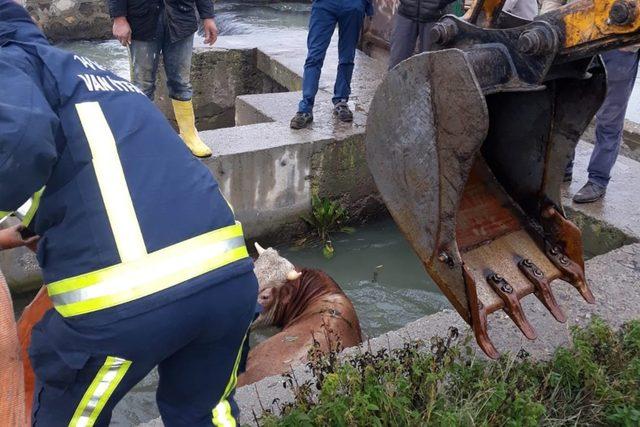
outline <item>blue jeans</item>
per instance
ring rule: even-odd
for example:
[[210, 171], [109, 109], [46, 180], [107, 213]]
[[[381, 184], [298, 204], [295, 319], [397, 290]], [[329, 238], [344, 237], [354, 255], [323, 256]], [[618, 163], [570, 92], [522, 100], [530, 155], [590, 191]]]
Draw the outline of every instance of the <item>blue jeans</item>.
[[153, 101], [156, 84], [156, 79], [160, 55], [162, 53], [169, 95], [172, 99], [183, 101], [192, 100], [192, 87], [190, 81], [190, 74], [194, 35], [173, 43], [170, 40], [168, 27], [163, 12], [159, 18], [155, 40], [147, 41], [132, 40], [130, 47], [131, 64], [132, 74], [131, 78], [133, 83], [146, 94]]
[[313, 4], [310, 19], [307, 43], [308, 53], [304, 68], [302, 89], [303, 93], [303, 98], [299, 104], [298, 111], [308, 113], [312, 112], [316, 95], [318, 90], [320, 75], [326, 53], [337, 23], [339, 30], [339, 62], [334, 91], [333, 104], [348, 100], [351, 90], [350, 86], [354, 65], [355, 51], [362, 27], [365, 11], [365, 0], [315, 0]]
[[[610, 179], [610, 173], [616, 161], [622, 140], [624, 122], [628, 104], [635, 82], [638, 69], [639, 53], [619, 50], [615, 50], [601, 54], [607, 73], [607, 92], [605, 100], [596, 115], [596, 139], [588, 167], [589, 181], [606, 189]], [[567, 174], [572, 171], [573, 161], [567, 166]]]

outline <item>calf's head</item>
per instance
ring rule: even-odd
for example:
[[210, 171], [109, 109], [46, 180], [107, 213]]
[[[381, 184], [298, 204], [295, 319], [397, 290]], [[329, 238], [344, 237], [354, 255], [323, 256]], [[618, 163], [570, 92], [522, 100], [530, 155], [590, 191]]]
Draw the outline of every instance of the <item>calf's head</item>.
[[257, 278], [259, 286], [258, 302], [263, 307], [263, 311], [254, 323], [254, 327], [261, 326], [268, 326], [274, 324], [275, 316], [284, 302], [288, 293], [285, 289], [287, 284], [295, 281], [300, 277], [301, 273], [297, 271], [291, 262], [279, 255], [278, 251], [272, 248], [264, 249], [257, 242], [255, 245], [259, 256], [254, 263], [254, 272]]

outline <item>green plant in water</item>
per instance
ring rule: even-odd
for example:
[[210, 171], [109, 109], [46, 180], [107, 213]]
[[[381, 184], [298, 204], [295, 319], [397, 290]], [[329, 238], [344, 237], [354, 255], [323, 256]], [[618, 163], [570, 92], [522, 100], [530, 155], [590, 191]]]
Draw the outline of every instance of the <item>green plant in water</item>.
[[345, 225], [349, 218], [348, 212], [338, 201], [332, 201], [325, 197], [320, 198], [318, 195], [312, 195], [311, 215], [301, 217], [315, 232], [323, 244], [323, 253], [326, 258], [331, 258], [334, 254], [334, 250], [330, 238], [330, 234], [334, 232], [339, 232], [352, 233], [354, 229]]
[[289, 426], [556, 426], [596, 425], [640, 426], [640, 321], [632, 321], [616, 332], [596, 318], [586, 329], [573, 329], [573, 347], [558, 350], [550, 361], [538, 362], [531, 360], [526, 352], [521, 351], [516, 358], [505, 356], [494, 362], [476, 358], [467, 342], [460, 343], [456, 329], [451, 328], [447, 338], [435, 338], [430, 343], [410, 342], [400, 349], [391, 351], [365, 352], [347, 359], [341, 359], [334, 355], [312, 350], [309, 355], [310, 365], [315, 376], [315, 383], [298, 384], [290, 379], [286, 385], [295, 391], [295, 402], [281, 406], [282, 418], [266, 413], [259, 422], [266, 427]]

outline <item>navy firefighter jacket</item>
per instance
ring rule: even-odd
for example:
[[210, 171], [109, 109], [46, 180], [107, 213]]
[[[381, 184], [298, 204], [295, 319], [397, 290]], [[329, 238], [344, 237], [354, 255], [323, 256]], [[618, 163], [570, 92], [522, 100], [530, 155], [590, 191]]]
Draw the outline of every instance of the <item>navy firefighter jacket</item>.
[[41, 237], [37, 255], [49, 293], [58, 312], [64, 317], [97, 324], [141, 313], [252, 270], [253, 266], [247, 254], [241, 229], [210, 171], [191, 154], [157, 108], [134, 85], [106, 70], [92, 60], [52, 47], [22, 7], [9, 0], [0, 0], [0, 211], [14, 211], [37, 191], [45, 187], [32, 227]]

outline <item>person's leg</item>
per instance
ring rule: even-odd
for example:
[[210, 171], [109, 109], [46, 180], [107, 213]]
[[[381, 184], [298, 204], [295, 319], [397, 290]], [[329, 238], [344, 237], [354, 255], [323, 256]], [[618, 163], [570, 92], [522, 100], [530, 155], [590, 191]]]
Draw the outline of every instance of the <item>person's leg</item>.
[[157, 393], [158, 406], [164, 423], [168, 426], [235, 426], [238, 415], [237, 407], [232, 401], [243, 344], [246, 334], [254, 315], [257, 296], [257, 281], [252, 272], [220, 285], [204, 294], [197, 303], [207, 307], [210, 314], [202, 325], [202, 332], [196, 339], [176, 353], [159, 364], [160, 380]]
[[[101, 347], [99, 337], [88, 336], [64, 323], [54, 311], [50, 310], [33, 330], [30, 357], [37, 379], [32, 415], [33, 426], [108, 426], [115, 406], [124, 396], [133, 387], [149, 373], [154, 366], [153, 360], [134, 358], [123, 349], [112, 353], [110, 346]], [[60, 336], [65, 337], [58, 343]], [[85, 351], [83, 347], [92, 348]], [[121, 348], [127, 345], [120, 343]]]
[[180, 131], [180, 135], [187, 146], [196, 157], [208, 157], [212, 155], [210, 148], [201, 140], [195, 125], [195, 115], [192, 100], [192, 86], [190, 82], [190, 76], [194, 35], [170, 44], [168, 35], [162, 48], [164, 65], [167, 81], [168, 92], [172, 102], [177, 123]]
[[596, 143], [590, 161], [588, 169], [589, 175], [589, 181], [606, 188], [610, 179], [610, 173], [617, 158], [621, 143], [625, 117], [629, 100], [634, 86], [638, 69], [638, 52], [612, 51], [602, 55], [607, 72], [607, 83], [608, 87], [605, 101], [596, 115]]
[[361, 0], [340, 0], [338, 16], [339, 38], [338, 48], [339, 60], [335, 85], [333, 101], [334, 105], [340, 102], [347, 103], [351, 92], [351, 82], [354, 66], [354, 60], [358, 41], [361, 33], [364, 16], [364, 2]]
[[602, 57], [607, 73], [607, 93], [603, 103], [596, 115], [596, 139], [588, 167], [589, 176], [588, 181], [573, 197], [573, 201], [577, 203], [587, 203], [596, 201], [604, 196], [610, 179], [610, 173], [616, 161], [622, 140], [622, 136], [626, 111], [630, 96], [634, 86], [638, 68], [638, 53], [618, 50], [605, 53]]
[[164, 35], [163, 22], [162, 18], [159, 18], [158, 26], [155, 39], [150, 41], [146, 41], [132, 40], [129, 49], [130, 58], [131, 78], [132, 83], [138, 87], [149, 99], [154, 100], [157, 73]]
[[399, 63], [413, 55], [416, 45], [416, 40], [418, 36], [418, 22], [397, 14], [394, 19], [394, 24], [390, 44], [389, 69], [391, 69]]
[[192, 98], [192, 86], [190, 80], [194, 35], [172, 43], [168, 42], [168, 37], [162, 47], [162, 52], [167, 81], [168, 92], [171, 99], [182, 101], [190, 101]]
[[298, 112], [308, 113], [312, 112], [316, 95], [318, 90], [320, 76], [327, 49], [330, 43], [337, 21], [337, 17], [334, 10], [330, 7], [332, 0], [323, 0], [314, 2], [311, 13], [309, 24], [309, 29], [307, 41], [308, 52], [304, 67], [302, 88], [303, 96], [298, 108]]
[[430, 50], [432, 46], [433, 42], [431, 35], [431, 30], [435, 24], [435, 22], [425, 22], [419, 24], [418, 47], [418, 52], [425, 52]]
[[131, 65], [131, 77], [132, 83], [136, 85], [149, 99], [153, 100], [156, 86], [156, 79], [160, 53], [160, 48], [157, 41], [144, 41], [132, 40], [131, 44], [129, 47]]

